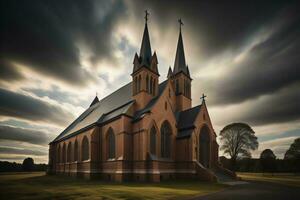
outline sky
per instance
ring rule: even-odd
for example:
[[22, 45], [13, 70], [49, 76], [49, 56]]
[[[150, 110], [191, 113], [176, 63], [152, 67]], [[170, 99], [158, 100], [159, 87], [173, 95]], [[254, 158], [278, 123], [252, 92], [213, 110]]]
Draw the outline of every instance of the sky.
[[87, 0], [83, 1], [65, 0], [61, 1], [43, 0], [22, 1], [12, 0], [2, 0], [0, 8], [1, 21], [0, 76], [0, 160], [22, 162], [25, 157], [32, 157], [38, 163], [46, 163], [48, 159], [48, 143], [88, 107], [97, 93], [99, 98], [103, 98], [123, 85], [131, 81], [132, 64], [135, 52], [139, 52], [144, 26], [144, 10], [148, 10], [150, 14], [148, 24], [152, 50], [156, 51], [159, 64], [160, 82], [166, 79], [168, 67], [173, 67], [179, 30], [178, 19], [181, 18], [184, 24], [182, 30], [186, 59], [192, 78], [192, 92], [193, 106], [200, 104], [200, 97], [204, 92], [207, 96], [207, 105], [216, 134], [225, 126], [233, 122], [241, 122], [248, 123], [256, 133], [259, 143], [259, 149], [251, 153], [253, 157], [258, 157], [261, 151], [267, 148], [272, 149], [278, 158], [282, 158], [294, 139], [300, 136], [300, 28], [299, 3], [295, 1], [225, 1], [221, 2], [207, 1], [171, 1]]

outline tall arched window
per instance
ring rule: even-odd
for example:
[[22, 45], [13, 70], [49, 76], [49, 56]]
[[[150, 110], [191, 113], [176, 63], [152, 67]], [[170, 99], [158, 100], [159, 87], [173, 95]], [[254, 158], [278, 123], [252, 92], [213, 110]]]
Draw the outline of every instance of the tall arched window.
[[78, 144], [77, 139], [74, 144], [74, 161], [78, 161], [78, 153], [79, 155], [78, 148]]
[[154, 126], [153, 126], [150, 131], [150, 153], [154, 155], [156, 155], [156, 130]]
[[176, 89], [175, 87], [176, 91], [176, 94], [180, 93], [179, 92], [179, 85], [178, 78], [175, 82], [176, 86], [175, 85]]
[[150, 81], [150, 94], [154, 93], [153, 92], [153, 78], [151, 76]]
[[171, 158], [171, 137], [172, 133], [170, 124], [166, 121], [162, 124], [161, 129], [161, 157], [166, 158]]
[[72, 161], [71, 157], [72, 153], [71, 155], [72, 150], [71, 147], [72, 149], [72, 144], [70, 141], [67, 148], [67, 162], [71, 162]]
[[65, 163], [66, 161], [66, 146], [64, 142], [62, 152], [62, 162]]
[[138, 82], [138, 91], [136, 92], [140, 92], [141, 88], [141, 75], [139, 75]]
[[89, 158], [89, 142], [87, 137], [85, 135], [82, 141], [82, 161], [88, 160]]
[[112, 129], [109, 129], [108, 135], [107, 137], [108, 143], [107, 141], [108, 147], [108, 159], [112, 159], [115, 158], [115, 137], [114, 133]]
[[61, 163], [61, 148], [59, 144], [57, 151], [57, 163]]
[[146, 91], [149, 92], [149, 76], [147, 74], [146, 79]]
[[134, 94], [136, 94], [138, 89], [138, 79], [139, 78], [135, 77], [135, 81], [134, 90]]
[[153, 95], [155, 95], [156, 87], [156, 83], [154, 79], [153, 81]]

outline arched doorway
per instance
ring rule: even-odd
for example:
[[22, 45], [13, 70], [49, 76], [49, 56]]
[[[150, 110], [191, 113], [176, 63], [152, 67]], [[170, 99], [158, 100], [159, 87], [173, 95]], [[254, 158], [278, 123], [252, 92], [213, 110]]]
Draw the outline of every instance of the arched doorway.
[[210, 158], [210, 132], [207, 126], [203, 126], [200, 131], [199, 142], [199, 147], [200, 145], [199, 152], [199, 161], [204, 167], [209, 168]]

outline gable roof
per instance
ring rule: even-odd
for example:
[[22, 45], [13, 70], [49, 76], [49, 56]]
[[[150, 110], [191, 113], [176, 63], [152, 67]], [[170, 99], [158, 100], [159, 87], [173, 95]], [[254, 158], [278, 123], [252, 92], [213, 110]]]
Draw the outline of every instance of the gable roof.
[[[87, 109], [75, 120], [58, 136], [54, 139], [51, 143], [59, 141], [67, 138], [79, 133], [92, 127], [98, 124], [102, 124], [119, 116], [122, 114], [126, 114], [128, 110], [134, 102], [132, 95], [132, 81], [104, 98], [97, 102], [93, 104]], [[156, 102], [160, 95], [161, 95], [167, 84], [167, 80], [159, 84], [158, 89], [158, 95], [149, 102], [145, 108], [138, 111], [132, 116], [134, 121], [142, 118], [145, 113], [149, 112]]]
[[201, 109], [201, 105], [194, 107], [177, 113], [177, 127], [178, 131], [177, 138], [181, 138], [190, 136], [191, 135], [194, 128], [195, 128], [194, 123], [198, 114], [199, 113]]
[[51, 142], [55, 142], [82, 131], [98, 123], [103, 123], [119, 115], [127, 112], [129, 108], [133, 103], [134, 101], [132, 98], [131, 89], [132, 83], [130, 82], [104, 98], [97, 102], [93, 104], [87, 109], [74, 121], [58, 136]]

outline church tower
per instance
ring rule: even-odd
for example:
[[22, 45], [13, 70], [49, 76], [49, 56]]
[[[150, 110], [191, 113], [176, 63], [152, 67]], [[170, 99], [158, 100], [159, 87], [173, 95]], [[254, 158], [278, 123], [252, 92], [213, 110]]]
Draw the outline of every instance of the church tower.
[[182, 111], [191, 108], [191, 83], [192, 79], [191, 79], [188, 66], [186, 64], [184, 49], [182, 35], [181, 27], [183, 24], [180, 18], [178, 21], [180, 26], [178, 42], [177, 47], [176, 54], [173, 71], [169, 68], [168, 76], [171, 80], [175, 91], [176, 99], [176, 111]]
[[148, 29], [147, 22], [149, 13], [145, 10], [145, 26], [139, 56], [136, 52], [133, 63], [133, 71], [131, 75], [132, 77], [132, 91], [133, 97], [136, 101], [137, 110], [144, 108], [151, 99], [157, 95], [158, 91], [158, 84], [159, 80], [158, 66], [157, 68], [158, 63], [156, 53], [152, 54]]

